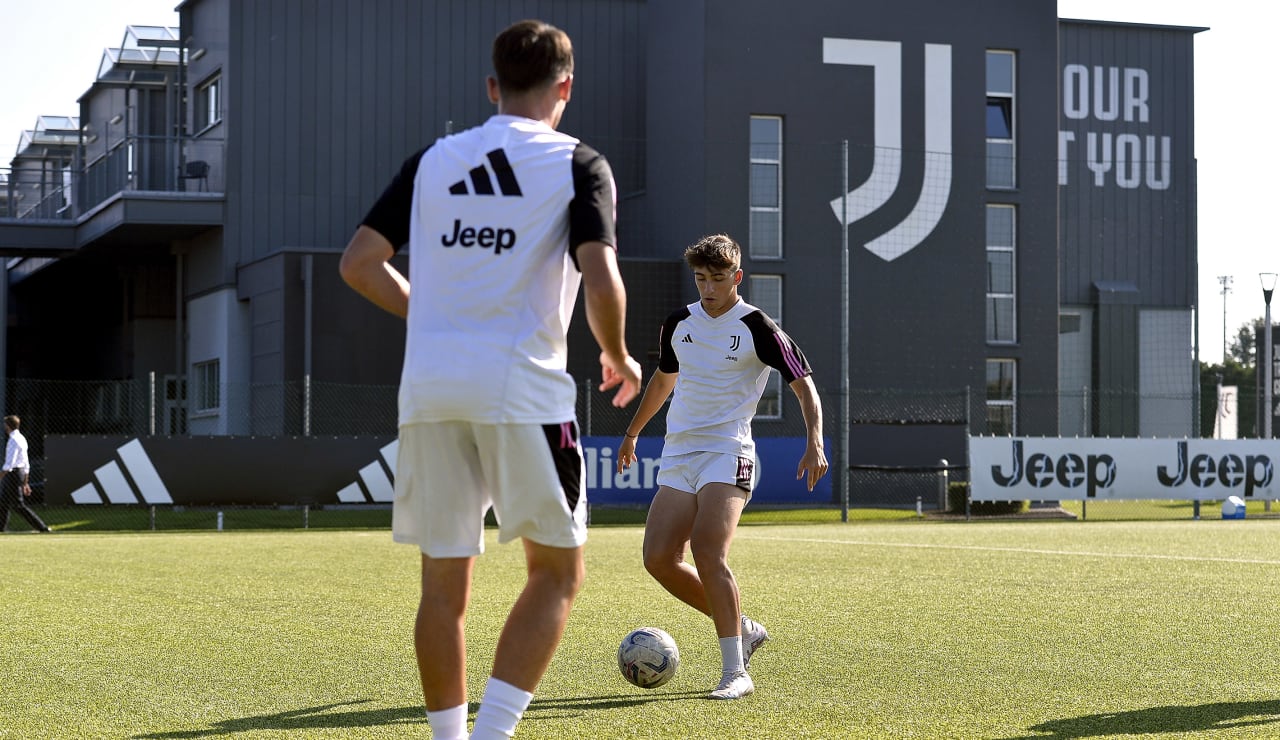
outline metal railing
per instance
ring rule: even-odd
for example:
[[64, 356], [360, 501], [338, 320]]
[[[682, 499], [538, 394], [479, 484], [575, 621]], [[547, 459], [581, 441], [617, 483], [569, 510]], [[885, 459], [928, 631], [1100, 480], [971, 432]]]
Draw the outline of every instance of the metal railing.
[[129, 136], [112, 143], [101, 152], [81, 148], [76, 158], [81, 164], [70, 164], [60, 161], [27, 160], [16, 167], [0, 168], [0, 219], [77, 219], [119, 193], [132, 191], [172, 193], [193, 192], [222, 192], [224, 183], [225, 141], [207, 135], [201, 137]]

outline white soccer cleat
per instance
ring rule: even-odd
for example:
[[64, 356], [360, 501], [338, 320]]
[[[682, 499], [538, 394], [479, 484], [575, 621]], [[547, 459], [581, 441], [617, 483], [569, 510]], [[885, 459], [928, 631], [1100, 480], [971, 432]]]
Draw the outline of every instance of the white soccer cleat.
[[751, 656], [770, 638], [764, 626], [742, 614], [741, 619], [741, 636], [744, 667], [748, 667]]
[[730, 700], [742, 698], [754, 692], [754, 682], [747, 673], [743, 671], [725, 675], [716, 689], [710, 693], [709, 698], [716, 700]]

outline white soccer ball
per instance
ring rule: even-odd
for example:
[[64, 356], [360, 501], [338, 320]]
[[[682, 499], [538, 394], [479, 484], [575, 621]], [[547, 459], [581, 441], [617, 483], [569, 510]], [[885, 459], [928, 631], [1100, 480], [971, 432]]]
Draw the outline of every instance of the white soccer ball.
[[1246, 503], [1240, 496], [1230, 496], [1222, 503], [1222, 514], [1223, 518], [1243, 518], [1245, 514]]
[[656, 688], [668, 682], [675, 674], [680, 662], [679, 652], [675, 640], [666, 632], [656, 627], [644, 627], [631, 631], [622, 641], [618, 650], [618, 664], [620, 672], [629, 682], [638, 687], [647, 689]]

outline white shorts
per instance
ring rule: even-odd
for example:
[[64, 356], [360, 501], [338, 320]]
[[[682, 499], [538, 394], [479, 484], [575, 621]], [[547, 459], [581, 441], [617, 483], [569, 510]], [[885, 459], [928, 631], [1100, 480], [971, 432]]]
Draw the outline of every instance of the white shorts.
[[482, 424], [458, 421], [412, 424], [400, 427], [392, 526], [393, 541], [418, 545], [423, 553], [433, 558], [470, 557], [484, 552], [484, 517], [491, 507], [499, 524], [499, 543], [520, 537], [548, 547], [575, 548], [585, 544], [587, 510], [584, 461], [578, 444], [577, 423], [548, 424]]
[[741, 457], [726, 453], [696, 452], [681, 455], [665, 456], [660, 460], [660, 467], [656, 480], [657, 485], [695, 494], [709, 483], [725, 483], [746, 490], [748, 501], [756, 482], [756, 466], [753, 458]]

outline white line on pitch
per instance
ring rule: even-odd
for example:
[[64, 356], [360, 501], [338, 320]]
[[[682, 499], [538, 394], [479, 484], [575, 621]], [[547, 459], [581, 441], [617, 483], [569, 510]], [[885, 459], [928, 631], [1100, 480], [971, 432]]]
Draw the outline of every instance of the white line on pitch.
[[1023, 554], [1076, 556], [1106, 558], [1119, 558], [1245, 564], [1280, 565], [1280, 560], [1152, 554], [1054, 550], [1027, 548], [884, 542], [760, 536], [744, 534], [740, 530], [735, 539], [765, 540], [873, 547], [885, 547], [1015, 553]]

